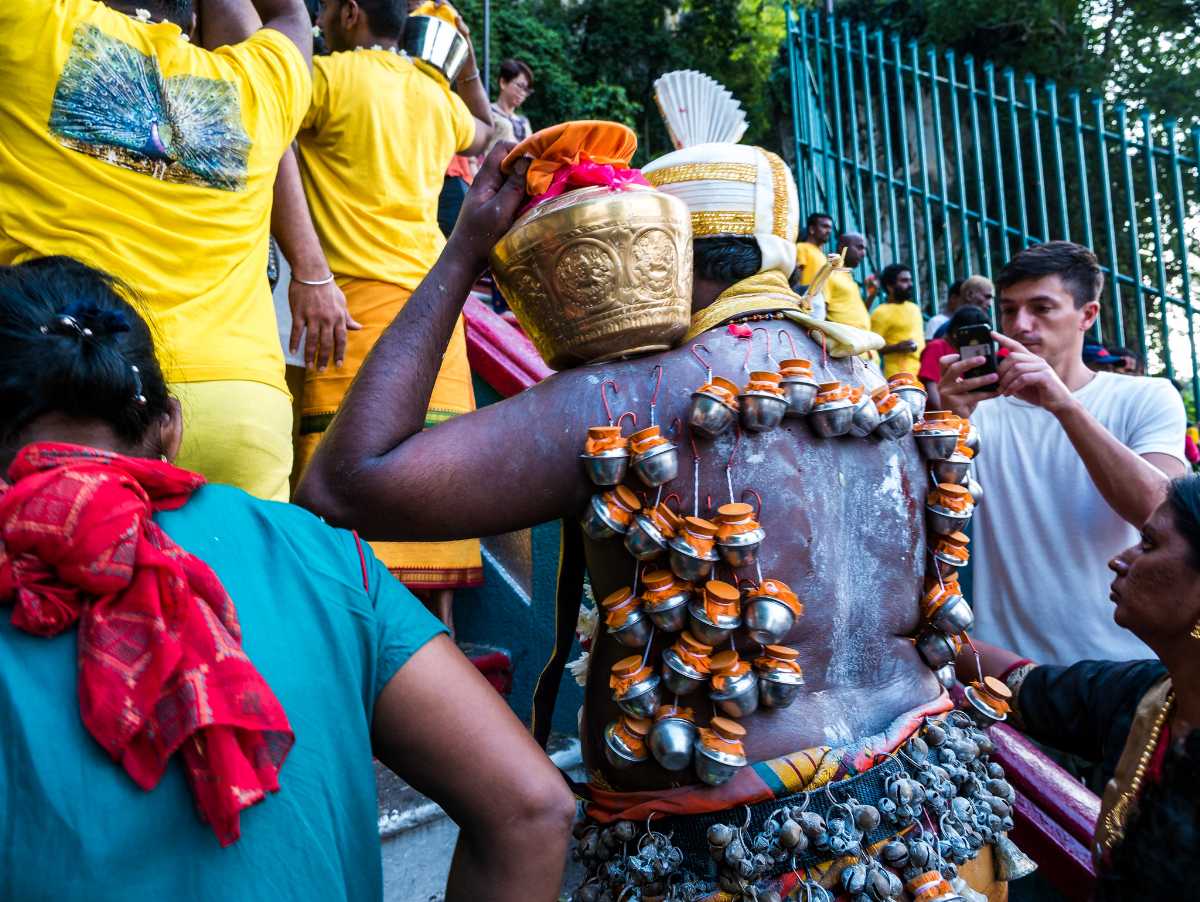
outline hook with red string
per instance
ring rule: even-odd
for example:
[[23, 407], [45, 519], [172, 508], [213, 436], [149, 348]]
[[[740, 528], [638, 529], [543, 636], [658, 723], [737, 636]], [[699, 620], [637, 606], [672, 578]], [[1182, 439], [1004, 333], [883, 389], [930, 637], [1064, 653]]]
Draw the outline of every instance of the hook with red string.
[[699, 494], [700, 472], [700, 456], [696, 445], [694, 432], [689, 426], [688, 433], [688, 438], [693, 457], [693, 516], [699, 517]]
[[605, 379], [600, 386], [600, 390], [603, 408], [608, 421], [608, 425], [612, 426], [616, 424], [612, 415], [606, 390], [608, 386], [612, 387], [614, 394], [619, 395], [619, 387], [615, 380], [611, 379]]
[[638, 428], [638, 421], [636, 412], [632, 411], [626, 411], [619, 416], [613, 425], [620, 427], [625, 418], [629, 416], [632, 420], [633, 428], [636, 432]]
[[649, 422], [651, 426], [656, 425], [656, 409], [659, 393], [661, 388], [664, 368], [661, 364], [656, 364], [651, 374], [656, 378], [655, 385], [650, 401], [650, 418]]
[[979, 679], [981, 683], [985, 680], [982, 663], [980, 654], [966, 630], [961, 635], [970, 648], [974, 656], [976, 662]]
[[712, 354], [705, 344], [695, 344], [690, 348], [690, 352], [705, 370], [706, 378], [706, 383], [711, 383], [713, 376], [712, 368], [710, 363], [700, 356], [699, 351], [702, 350], [707, 354]]
[[754, 335], [760, 332], [766, 336], [766, 357], [769, 363], [773, 363], [774, 359], [771, 354], [771, 337], [769, 331], [763, 327], [756, 327], [751, 332], [748, 349], [742, 364], [742, 368], [744, 372], [749, 372], [749, 361], [754, 349]]
[[789, 331], [785, 329], [778, 329], [777, 338], [782, 338], [786, 339], [790, 347], [792, 358], [794, 359], [799, 357], [798, 351], [793, 337]]
[[666, 504], [670, 507], [669, 503], [673, 497], [676, 502], [676, 506], [672, 509], [678, 514], [678, 507], [682, 504], [682, 500], [680, 496], [677, 492], [672, 492], [663, 499], [661, 503]]
[[814, 329], [810, 334], [815, 339], [819, 341], [821, 348], [821, 366], [826, 375], [832, 377], [832, 373], [829, 369], [828, 364], [827, 341], [824, 333]]

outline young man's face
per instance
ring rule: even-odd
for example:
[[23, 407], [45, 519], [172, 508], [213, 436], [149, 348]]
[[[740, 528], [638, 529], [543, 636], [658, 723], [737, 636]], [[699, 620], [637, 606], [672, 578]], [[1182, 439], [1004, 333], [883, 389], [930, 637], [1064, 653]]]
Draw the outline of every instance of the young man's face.
[[1001, 332], [1024, 345], [1032, 352], [1052, 363], [1073, 357], [1081, 357], [1085, 332], [1093, 324], [1099, 309], [1098, 301], [1087, 302], [1082, 308], [1076, 308], [1074, 298], [1057, 274], [1020, 282], [1000, 291], [999, 308]]
[[913, 288], [913, 277], [911, 271], [905, 270], [899, 273], [895, 280], [889, 288], [888, 296], [890, 301], [906, 301], [911, 299]]
[[337, 51], [349, 49], [349, 42], [346, 37], [343, 25], [343, 10], [344, 0], [322, 0], [316, 22], [330, 50]]
[[826, 217], [820, 217], [812, 224], [808, 226], [807, 235], [810, 242], [818, 245], [823, 246], [829, 241], [832, 231], [832, 220]]

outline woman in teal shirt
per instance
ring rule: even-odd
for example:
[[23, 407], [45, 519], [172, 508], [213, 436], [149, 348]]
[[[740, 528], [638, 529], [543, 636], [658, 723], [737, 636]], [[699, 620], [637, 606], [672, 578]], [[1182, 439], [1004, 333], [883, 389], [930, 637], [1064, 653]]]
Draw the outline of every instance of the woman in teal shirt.
[[[262, 501], [163, 464], [177, 451], [182, 433], [179, 406], [166, 392], [148, 328], [107, 277], [71, 259], [48, 258], [0, 270], [0, 466], [13, 484], [0, 495], [0, 510], [23, 492], [39, 504], [53, 497], [68, 472], [151, 473], [187, 484], [187, 490], [167, 504], [145, 480], [169, 559], [179, 549], [207, 564], [232, 599], [253, 687], [237, 697], [251, 715], [269, 717], [276, 699], [294, 743], [259, 746], [268, 791], [239, 800], [240, 836], [218, 839], [196, 783], [196, 758], [175, 750], [155, 786], [147, 792], [131, 779], [135, 766], [100, 743], [94, 706], [81, 705], [91, 674], [109, 677], [89, 640], [89, 657], [77, 653], [76, 629], [38, 635], [27, 624], [31, 598], [54, 599], [69, 589], [61, 559], [18, 554], [13, 532], [0, 548], [0, 606], [15, 606], [0, 624], [0, 898], [18, 900], [129, 899], [379, 899], [382, 877], [372, 753], [447, 810], [461, 828], [446, 899], [551, 899], [557, 895], [574, 804], [564, 781], [504, 703], [449, 640], [440, 624], [376, 561], [364, 543], [294, 506]], [[157, 659], [150, 641], [122, 678], [134, 685]], [[97, 628], [96, 597], [79, 597], [79, 630]], [[228, 656], [218, 650], [199, 670], [218, 672]], [[154, 710], [159, 723], [167, 724], [171, 712]]]

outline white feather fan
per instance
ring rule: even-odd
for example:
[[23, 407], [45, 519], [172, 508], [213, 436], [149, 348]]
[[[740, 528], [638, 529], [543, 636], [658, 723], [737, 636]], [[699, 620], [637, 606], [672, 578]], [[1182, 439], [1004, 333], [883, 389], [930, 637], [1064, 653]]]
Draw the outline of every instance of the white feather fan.
[[656, 102], [665, 121], [675, 148], [679, 149], [709, 143], [738, 143], [748, 128], [746, 115], [740, 104], [724, 86], [706, 74], [693, 70], [667, 72], [654, 82]]

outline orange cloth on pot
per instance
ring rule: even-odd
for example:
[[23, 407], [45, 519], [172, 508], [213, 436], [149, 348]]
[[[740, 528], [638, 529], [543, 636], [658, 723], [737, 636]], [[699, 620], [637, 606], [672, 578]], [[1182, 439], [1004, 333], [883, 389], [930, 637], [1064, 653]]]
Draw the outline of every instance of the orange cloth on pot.
[[619, 169], [627, 168], [637, 147], [636, 134], [628, 127], [619, 123], [596, 120], [583, 120], [564, 123], [540, 130], [518, 144], [506, 157], [501, 165], [502, 172], [509, 173], [517, 160], [525, 156], [534, 157], [526, 176], [526, 192], [532, 196], [545, 194], [555, 173], [565, 166], [588, 162], [611, 165]]

